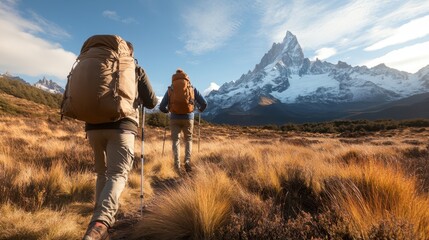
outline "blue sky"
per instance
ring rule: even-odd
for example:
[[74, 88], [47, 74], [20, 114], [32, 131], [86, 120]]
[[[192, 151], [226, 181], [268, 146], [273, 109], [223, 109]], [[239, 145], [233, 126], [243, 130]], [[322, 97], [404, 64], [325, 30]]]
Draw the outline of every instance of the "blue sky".
[[313, 60], [317, 57], [332, 63], [342, 60], [354, 66], [365, 65], [371, 67], [383, 62], [390, 67], [413, 73], [429, 64], [429, 0], [361, 0], [357, 1], [335, 0], [318, 1], [292, 0], [137, 0], [118, 1], [114, 0], [0, 0], [0, 73], [8, 72], [19, 76], [32, 83], [45, 76], [65, 86], [66, 77], [77, 56], [84, 41], [94, 34], [116, 34], [133, 43], [135, 48], [135, 56], [148, 73], [157, 96], [162, 96], [171, 80], [171, 76], [178, 67], [184, 69], [190, 76], [194, 86], [203, 91], [213, 83], [217, 85], [236, 80], [243, 74], [253, 69], [274, 42], [281, 42], [288, 30], [297, 36], [305, 56]]

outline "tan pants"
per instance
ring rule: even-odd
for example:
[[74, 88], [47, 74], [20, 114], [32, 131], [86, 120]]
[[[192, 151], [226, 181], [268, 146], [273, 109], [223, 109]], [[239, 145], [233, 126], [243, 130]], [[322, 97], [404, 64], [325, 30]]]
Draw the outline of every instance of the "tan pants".
[[170, 124], [172, 143], [172, 147], [174, 158], [174, 164], [176, 168], [180, 168], [180, 149], [179, 151], [180, 143], [180, 134], [182, 131], [184, 135], [185, 145], [185, 163], [189, 164], [191, 159], [192, 145], [192, 139], [194, 123], [194, 120], [182, 119], [170, 119]]
[[91, 222], [96, 221], [102, 221], [106, 223], [110, 226], [113, 226], [115, 219], [115, 215], [119, 207], [119, 198], [126, 184], [128, 178], [128, 174], [132, 167], [134, 156], [134, 146], [135, 136], [132, 132], [115, 129], [106, 129], [104, 130], [92, 130], [87, 132], [89, 142], [94, 152], [95, 162], [95, 170], [97, 174], [95, 201], [95, 208]]

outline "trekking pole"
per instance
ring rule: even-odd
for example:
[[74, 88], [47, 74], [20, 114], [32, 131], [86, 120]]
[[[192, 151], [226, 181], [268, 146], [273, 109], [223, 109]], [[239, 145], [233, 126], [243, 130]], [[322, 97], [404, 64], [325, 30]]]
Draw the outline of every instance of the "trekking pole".
[[199, 118], [198, 123], [199, 127], [198, 132], [198, 152], [200, 152], [200, 137], [201, 123], [201, 112], [199, 112]]
[[166, 138], [167, 124], [168, 114], [166, 114], [165, 123], [164, 130], [163, 143], [162, 152], [162, 156], [164, 156], [164, 150]]
[[141, 206], [141, 215], [143, 215], [143, 189], [144, 171], [144, 133], [145, 117], [145, 113], [144, 106], [142, 105], [140, 106], [141, 110], [142, 118], [141, 137], [141, 190], [140, 200]]

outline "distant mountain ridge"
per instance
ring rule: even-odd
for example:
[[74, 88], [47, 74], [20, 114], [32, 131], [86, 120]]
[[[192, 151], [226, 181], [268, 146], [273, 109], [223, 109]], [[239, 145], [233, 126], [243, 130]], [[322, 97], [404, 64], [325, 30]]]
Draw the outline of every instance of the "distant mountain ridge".
[[[353, 111], [365, 112], [365, 109], [393, 102], [419, 94], [429, 93], [429, 65], [414, 74], [409, 73], [390, 68], [383, 64], [370, 68], [363, 66], [352, 67], [345, 62], [340, 61], [336, 64], [318, 60], [312, 61], [305, 57], [296, 37], [289, 30], [281, 43], [274, 43], [271, 48], [262, 58], [252, 71], [242, 75], [238, 80], [223, 84], [217, 91], [212, 91], [207, 97], [210, 106], [205, 117], [215, 122], [241, 124], [259, 124], [318, 121], [327, 121], [354, 115]], [[380, 111], [376, 118], [385, 118]]]
[[[56, 94], [63, 94], [65, 90], [58, 84], [55, 81], [47, 79], [48, 78], [44, 77], [43, 78], [39, 80], [35, 83], [32, 85], [34, 86], [45, 91]], [[4, 77], [10, 80], [17, 80], [23, 83], [30, 85], [30, 83], [29, 83], [20, 77], [18, 76], [14, 76], [7, 72], [3, 74], [0, 74], [1, 77]]]
[[10, 72], [6, 72], [2, 74], [0, 74], [0, 77], [2, 77], [12, 80], [16, 80], [26, 84], [30, 84], [23, 79], [17, 76], [14, 76], [9, 73]]
[[34, 85], [36, 87], [51, 93], [63, 94], [65, 90], [59, 85], [55, 82], [51, 80], [48, 80], [45, 76], [44, 78], [36, 82]]

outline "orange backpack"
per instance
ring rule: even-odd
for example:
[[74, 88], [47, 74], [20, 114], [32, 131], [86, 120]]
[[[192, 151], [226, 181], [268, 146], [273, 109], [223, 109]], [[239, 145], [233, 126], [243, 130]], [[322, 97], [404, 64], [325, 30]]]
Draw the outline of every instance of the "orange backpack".
[[190, 82], [188, 75], [184, 72], [182, 70], [178, 69], [172, 77], [172, 83], [168, 90], [169, 104], [168, 102], [169, 111], [176, 114], [185, 114], [190, 113], [194, 111], [194, 104], [195, 98], [194, 93], [194, 89]]

